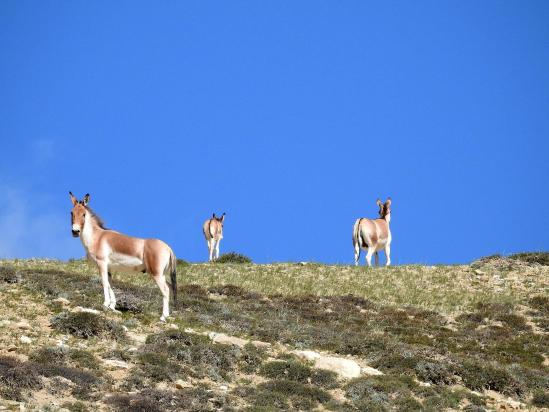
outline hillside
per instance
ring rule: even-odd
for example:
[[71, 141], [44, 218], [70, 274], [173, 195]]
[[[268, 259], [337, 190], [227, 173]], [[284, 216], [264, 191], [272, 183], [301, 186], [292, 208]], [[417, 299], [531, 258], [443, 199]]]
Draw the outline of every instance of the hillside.
[[338, 411], [373, 410], [538, 410], [549, 407], [549, 267], [547, 254], [528, 254], [506, 258], [495, 256], [460, 266], [426, 266], [414, 265], [375, 269], [338, 265], [302, 264], [178, 264], [179, 302], [168, 323], [159, 323], [161, 296], [148, 275], [114, 275], [113, 283], [120, 313], [102, 311], [101, 281], [93, 268], [84, 261], [15, 260], [0, 263], [0, 410], [96, 411], [235, 410], [333, 410]]

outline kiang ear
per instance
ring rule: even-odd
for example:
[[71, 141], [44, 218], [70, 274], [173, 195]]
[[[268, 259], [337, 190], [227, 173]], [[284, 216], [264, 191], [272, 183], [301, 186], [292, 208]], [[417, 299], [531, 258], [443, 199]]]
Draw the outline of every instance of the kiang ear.
[[221, 217], [220, 220], [222, 222], [224, 222], [225, 217], [226, 213], [224, 212]]
[[215, 219], [216, 217], [215, 213], [213, 213], [212, 218]]
[[381, 208], [382, 207], [382, 203], [380, 199], [377, 199], [376, 204]]
[[385, 205], [388, 209], [391, 205], [392, 201], [390, 197], [388, 197], [385, 203]]
[[89, 194], [86, 194], [83, 199], [83, 202], [84, 206], [87, 206], [89, 202], [90, 196]]
[[78, 201], [74, 195], [69, 191], [70, 198], [73, 205], [74, 207], [78, 202]]

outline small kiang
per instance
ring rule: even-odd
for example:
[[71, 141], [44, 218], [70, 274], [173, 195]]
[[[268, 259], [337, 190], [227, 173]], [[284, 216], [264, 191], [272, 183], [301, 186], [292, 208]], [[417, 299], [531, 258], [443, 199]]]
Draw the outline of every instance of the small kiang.
[[204, 222], [203, 227], [203, 232], [208, 246], [209, 254], [209, 261], [211, 262], [219, 258], [219, 245], [222, 238], [223, 240], [223, 227], [226, 213], [222, 213], [221, 217], [216, 217], [215, 213], [213, 213], [212, 217]]
[[[163, 241], [156, 239], [144, 239], [128, 236], [106, 228], [101, 220], [88, 205], [91, 196], [87, 193], [80, 202], [70, 191], [69, 193], [73, 206], [71, 212], [72, 236], [79, 237], [86, 251], [87, 258], [97, 266], [101, 278], [104, 295], [104, 307], [115, 311], [116, 299], [109, 282], [111, 271], [148, 273], [154, 280], [158, 286], [163, 296], [163, 305], [161, 321], [165, 321], [169, 314], [169, 284], [171, 287], [174, 305], [177, 298], [176, 258], [171, 248]], [[168, 272], [171, 277], [171, 284], [167, 283], [165, 276]]]
[[387, 261], [386, 262], [387, 267], [391, 264], [390, 253], [390, 247], [392, 238], [389, 225], [391, 218], [391, 198], [389, 197], [384, 204], [378, 199], [376, 202], [379, 208], [379, 218], [375, 219], [361, 218], [356, 220], [353, 229], [353, 243], [354, 249], [355, 265], [358, 265], [360, 256], [360, 249], [367, 250], [366, 259], [368, 266], [371, 266], [371, 260], [372, 254], [375, 254], [375, 264], [379, 266], [379, 260], [378, 251], [384, 249]]

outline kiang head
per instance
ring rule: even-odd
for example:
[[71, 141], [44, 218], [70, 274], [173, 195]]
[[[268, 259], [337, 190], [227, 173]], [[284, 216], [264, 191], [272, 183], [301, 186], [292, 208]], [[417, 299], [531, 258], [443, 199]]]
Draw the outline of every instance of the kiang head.
[[213, 213], [212, 218], [221, 224], [221, 226], [223, 226], [226, 213], [224, 213], [220, 216], [222, 217], [217, 217], [215, 213]]
[[78, 201], [77, 198], [69, 191], [70, 198], [73, 205], [71, 212], [71, 217], [72, 233], [73, 237], [78, 237], [83, 229], [87, 218], [90, 213], [87, 206], [89, 202], [90, 196], [89, 194], [86, 194], [83, 199], [84, 200]]
[[379, 214], [380, 218], [390, 221], [391, 209], [391, 199], [392, 198], [388, 197], [384, 204], [378, 199], [376, 202], [379, 208]]

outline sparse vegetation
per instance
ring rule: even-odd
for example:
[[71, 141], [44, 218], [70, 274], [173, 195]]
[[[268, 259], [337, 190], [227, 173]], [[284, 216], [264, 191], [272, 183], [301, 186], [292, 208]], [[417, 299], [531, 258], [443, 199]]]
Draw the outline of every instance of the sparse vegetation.
[[[99, 314], [75, 310], [76, 306], [101, 309], [102, 288], [95, 270], [79, 259], [68, 263], [35, 260], [3, 262], [0, 268], [0, 297], [5, 304], [0, 314], [6, 332], [0, 336], [0, 344], [21, 357], [5, 357], [0, 360], [0, 397], [28, 402], [32, 410], [38, 391], [50, 399], [64, 398], [63, 407], [73, 411], [97, 410], [96, 403], [114, 410], [307, 410], [318, 408], [333, 410], [484, 410], [491, 389], [502, 396], [489, 402], [504, 402], [509, 397], [533, 408], [546, 408], [549, 383], [547, 328], [549, 321], [549, 268], [539, 261], [494, 258], [479, 260], [472, 266], [436, 267], [412, 266], [374, 269], [313, 264], [241, 265], [184, 264], [179, 271], [179, 302], [168, 326], [157, 323], [161, 300], [156, 286], [146, 276], [113, 274], [119, 313], [105, 311]], [[317, 369], [284, 349], [308, 349], [353, 359], [383, 371], [384, 375], [345, 380], [331, 371]], [[243, 347], [213, 343], [205, 332], [214, 331], [271, 344], [259, 347], [249, 343]], [[23, 332], [32, 338], [33, 346], [25, 346], [18, 340]], [[18, 274], [18, 283], [3, 282], [2, 274]], [[43, 403], [34, 409], [50, 410]]]

